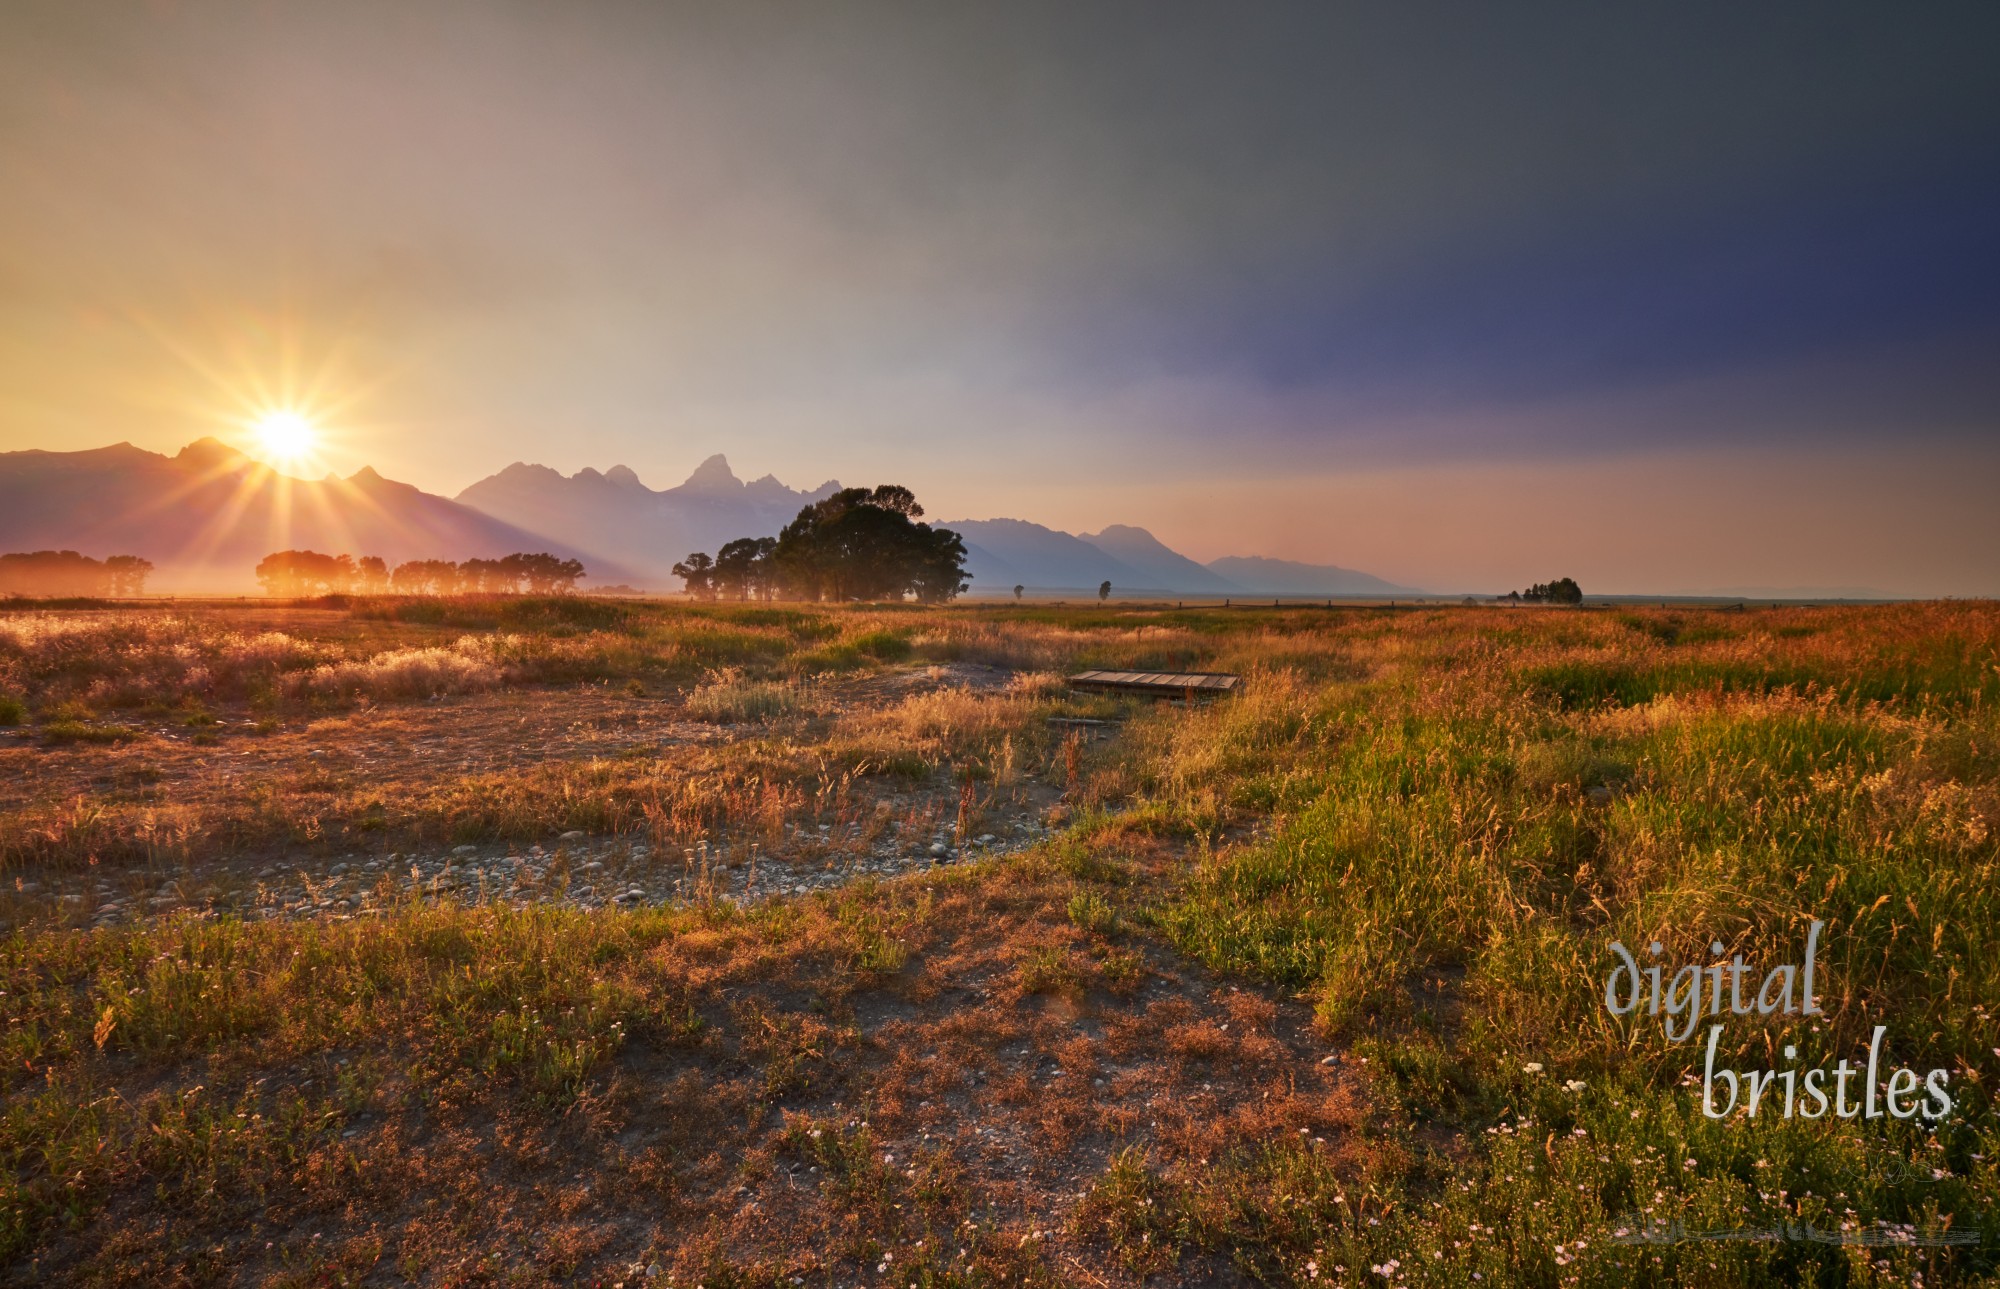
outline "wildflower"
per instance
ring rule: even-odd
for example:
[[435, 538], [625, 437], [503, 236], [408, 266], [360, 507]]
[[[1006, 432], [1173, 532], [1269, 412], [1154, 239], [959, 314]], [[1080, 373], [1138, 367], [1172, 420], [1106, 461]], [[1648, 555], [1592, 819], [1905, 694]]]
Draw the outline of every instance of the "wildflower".
[[[1541, 1062], [1527, 1062], [1522, 1068], [1525, 1073], [1532, 1074], [1538, 1074], [1542, 1072], [1544, 1068]], [[2000, 1055], [2000, 1049], [1996, 1049], [1996, 1055]]]

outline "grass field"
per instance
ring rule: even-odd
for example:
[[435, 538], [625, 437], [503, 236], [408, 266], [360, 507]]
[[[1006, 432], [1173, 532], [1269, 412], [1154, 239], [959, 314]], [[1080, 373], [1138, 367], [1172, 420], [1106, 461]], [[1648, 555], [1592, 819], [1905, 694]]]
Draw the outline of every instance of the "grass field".
[[[1767, 609], [705, 607], [574, 598], [13, 609], [0, 612], [0, 1153], [0, 1261], [18, 1283], [865, 1285], [1961, 1285], [2000, 1279], [2000, 1146], [1991, 1093], [2000, 1072], [2000, 608], [1982, 603]], [[1816, 919], [1818, 1015], [1724, 1015], [1716, 1068], [1785, 1071], [1863, 1062], [1880, 1025], [1883, 1067], [1945, 1072], [1954, 1108], [1943, 1117], [1817, 1117], [1703, 1115], [1706, 1023], [1674, 1043], [1656, 1015], [1606, 1010], [1615, 939], [1652, 964], [1798, 963]], [[1086, 666], [1240, 671], [1241, 696], [1194, 707], [1067, 692], [1061, 677]]]

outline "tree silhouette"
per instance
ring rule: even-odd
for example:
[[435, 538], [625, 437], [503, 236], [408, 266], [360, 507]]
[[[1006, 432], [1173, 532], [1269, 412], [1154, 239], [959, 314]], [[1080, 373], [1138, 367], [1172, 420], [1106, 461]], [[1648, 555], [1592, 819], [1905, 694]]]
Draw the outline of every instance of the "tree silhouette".
[[571, 593], [577, 580], [585, 575], [585, 567], [575, 559], [563, 559], [544, 552], [530, 554], [518, 553], [507, 556], [499, 562], [503, 571], [525, 581], [529, 592], [535, 594]]
[[1025, 588], [1022, 584], [1016, 584], [1013, 588], [1013, 595], [1018, 603], [1022, 598]]
[[770, 597], [775, 588], [771, 558], [778, 544], [774, 537], [736, 539], [722, 546], [714, 561], [711, 577], [714, 590], [719, 596], [741, 600]]
[[297, 550], [272, 553], [258, 564], [255, 574], [268, 595], [295, 596], [348, 592], [444, 595], [471, 593], [502, 594], [519, 592], [523, 585], [536, 594], [570, 593], [586, 570], [576, 559], [563, 559], [547, 553], [516, 553], [500, 559], [468, 559], [462, 563], [433, 559], [404, 561], [391, 570], [381, 557], [365, 556], [357, 560], [346, 554], [336, 556]]
[[671, 573], [683, 579], [686, 592], [697, 599], [710, 600], [716, 597], [713, 576], [714, 561], [707, 553], [697, 552], [689, 554], [686, 559], [672, 566]]
[[104, 567], [109, 580], [111, 593], [115, 595], [136, 596], [143, 594], [145, 582], [155, 566], [148, 560], [134, 555], [113, 555], [104, 560]]
[[1532, 584], [1525, 592], [1512, 592], [1507, 598], [1530, 602], [1572, 605], [1581, 604], [1584, 593], [1573, 579], [1565, 577], [1549, 583]]
[[267, 555], [256, 567], [255, 574], [267, 595], [291, 597], [344, 592], [353, 586], [355, 567], [351, 557], [344, 554], [336, 556], [308, 550], [286, 550]]
[[1106, 602], [1112, 589], [1111, 581], [1107, 580], [1101, 583], [1098, 589], [1098, 595], [1101, 603]]
[[779, 591], [802, 600], [868, 600], [913, 598], [924, 603], [946, 603], [965, 589], [965, 547], [957, 533], [918, 522], [924, 511], [908, 488], [886, 483], [873, 489], [849, 488], [804, 507], [776, 538], [740, 538], [725, 545], [715, 559], [697, 551], [672, 568], [695, 598], [770, 596]]
[[414, 595], [428, 594], [441, 595], [456, 593], [463, 583], [463, 575], [457, 564], [440, 560], [413, 560], [398, 564], [391, 574], [392, 588], [396, 593]]
[[31, 596], [95, 596], [140, 594], [153, 565], [139, 556], [115, 555], [101, 561], [72, 550], [43, 551], [0, 554], [0, 594]]
[[364, 556], [355, 561], [355, 571], [356, 589], [366, 593], [382, 593], [390, 589], [390, 573], [385, 560], [378, 556]]

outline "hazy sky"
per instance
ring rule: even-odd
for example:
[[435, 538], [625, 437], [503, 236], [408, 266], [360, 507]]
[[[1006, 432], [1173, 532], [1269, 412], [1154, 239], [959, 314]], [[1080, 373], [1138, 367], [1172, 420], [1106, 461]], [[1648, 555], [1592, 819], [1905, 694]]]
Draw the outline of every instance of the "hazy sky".
[[330, 433], [324, 465], [345, 473], [364, 463], [446, 494], [518, 458], [573, 470], [624, 462], [661, 487], [720, 450], [746, 475], [910, 484], [938, 517], [1013, 515], [1075, 530], [1137, 522], [1197, 558], [1244, 552], [1339, 563], [1435, 588], [1506, 586], [1570, 573], [1594, 591], [1859, 584], [1917, 593], [2000, 593], [2000, 5], [1220, 5], [159, 3], [10, 0], [0, 30], [0, 448], [95, 446], [123, 439], [168, 452], [269, 402], [308, 402]]

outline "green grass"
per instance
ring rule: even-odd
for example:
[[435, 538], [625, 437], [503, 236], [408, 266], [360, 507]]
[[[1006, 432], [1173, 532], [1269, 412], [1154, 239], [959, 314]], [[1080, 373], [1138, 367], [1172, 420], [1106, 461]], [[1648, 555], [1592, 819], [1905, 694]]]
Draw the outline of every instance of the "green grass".
[[[1100, 980], [1137, 989], [1149, 954], [1286, 996], [1334, 1053], [1351, 1110], [1337, 1130], [1242, 1135], [1197, 1165], [1133, 1121], [1055, 1218], [1106, 1276], [1308, 1285], [1655, 1286], [1992, 1284], [2000, 1270], [2000, 1019], [2000, 610], [1978, 604], [1770, 611], [1268, 610], [1190, 613], [1040, 606], [931, 613], [619, 604], [617, 621], [551, 620], [479, 646], [520, 678], [688, 677], [691, 715], [745, 725], [814, 713], [813, 691], [790, 677], [847, 669], [866, 687], [894, 660], [975, 661], [1053, 672], [1090, 661], [1242, 671], [1242, 697], [1197, 709], [1021, 695], [916, 694], [829, 721], [825, 775], [963, 776], [976, 793], [1019, 761], [1062, 792], [1067, 831], [976, 879], [1038, 902], [1071, 939], [1026, 942], [982, 988], [1019, 993], [1024, 1010], [1087, 1009]], [[917, 979], [939, 935], [910, 884], [864, 883], [740, 913], [717, 907], [587, 915], [403, 905], [375, 922], [244, 925], [186, 920], [135, 930], [18, 933], [1, 947], [2, 1248], [19, 1257], [54, 1231], [85, 1229], [138, 1178], [163, 1202], [195, 1210], [327, 1163], [376, 1086], [406, 1076], [418, 1104], [476, 1103], [544, 1122], [587, 1121], [633, 1036], [694, 1047], [706, 1040], [687, 982], [735, 943], [763, 975], [727, 1018], [758, 1096], [728, 1112], [755, 1123], [791, 1098], [838, 1093], [842, 1058], [893, 1066], [926, 1060], [790, 982], [802, 962], [849, 988]], [[1613, 1017], [1602, 1004], [1612, 942], [1662, 945], [1660, 961], [1797, 962], [1810, 921], [1821, 920], [1817, 1016], [1728, 1017], [1718, 1063], [1738, 1070], [1862, 1060], [1874, 1026], [1887, 1025], [1890, 1064], [1948, 1071], [1956, 1110], [1942, 1122], [1703, 1116], [1697, 1041], [1669, 1042], [1655, 1016]], [[606, 760], [440, 786], [422, 810], [470, 837], [710, 826], [772, 771], [807, 722], [765, 730], [698, 775]], [[859, 1264], [891, 1251], [876, 1235], [966, 1193], [943, 1150], [888, 1163], [860, 1112], [787, 1117], [773, 1158], [825, 1180], [857, 1220], [831, 1238]], [[128, 670], [52, 636], [7, 654], [1, 679], [54, 723], [101, 729], [88, 677], [116, 686]], [[1640, 1224], [1862, 1232], [1877, 1223], [1930, 1227], [1945, 1220], [1983, 1242], [1956, 1248], [1872, 1247], [1795, 1239], [1627, 1243]], [[956, 1208], [922, 1250], [898, 1244], [894, 1268], [921, 1282], [956, 1283], [957, 1249], [992, 1247], [983, 1214]], [[360, 1053], [312, 1087], [257, 1091], [257, 1071], [333, 1062]], [[302, 638], [257, 654], [276, 669], [358, 647]], [[1053, 713], [1112, 720], [1102, 742], [1066, 741], [1042, 727]], [[1013, 1240], [1010, 1283], [1071, 1277]], [[166, 656], [164, 633], [126, 625], [121, 640]], [[733, 1283], [729, 1255], [716, 1251], [706, 1283]], [[1124, 1060], [1181, 1060], [1142, 1045]]]
[[[1863, 649], [1798, 661], [1776, 645], [1752, 656], [1673, 663], [1519, 661], [1441, 675], [1423, 656], [1385, 666], [1371, 682], [1317, 688], [1262, 724], [1290, 752], [1265, 757], [1218, 716], [1215, 744], [1238, 744], [1239, 783], [1315, 762], [1271, 838], [1214, 856], [1156, 916], [1181, 949], [1216, 967], [1268, 980], [1311, 997], [1325, 1031], [1357, 1040], [1412, 1160], [1373, 1200], [1392, 1209], [1381, 1227], [1347, 1225], [1318, 1260], [1372, 1268], [1396, 1257], [1407, 1284], [1499, 1284], [1884, 1283], [1922, 1268], [1926, 1284], [1981, 1278], [1995, 1267], [2000, 1215], [1991, 1093], [2000, 989], [2000, 863], [1996, 863], [1992, 640], [1954, 631], [1905, 639], [1848, 634]], [[1797, 1045], [1799, 1067], [1865, 1057], [1872, 1026], [1886, 1023], [1895, 1064], [1950, 1071], [1956, 1112], [1940, 1124], [1705, 1120], [1683, 1080], [1700, 1056], [1650, 1025], [1611, 1017], [1601, 1003], [1611, 941], [1664, 944], [1667, 962], [1708, 961], [1711, 939], [1759, 964], [1798, 961], [1810, 919], [1824, 920], [1819, 983], [1824, 1019], [1728, 1017], [1719, 1065], [1788, 1069], [1779, 1047]], [[1944, 1213], [1985, 1236], [1980, 1250], [1897, 1250], [1878, 1268], [1860, 1251], [1794, 1243], [1638, 1247], [1610, 1238], [1640, 1209], [1696, 1228], [1925, 1222]], [[1442, 1123], [1472, 1135], [1471, 1155], [1451, 1161], [1415, 1146], [1419, 1128]], [[1718, 638], [1677, 631], [1676, 650]]]

